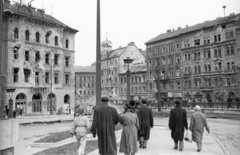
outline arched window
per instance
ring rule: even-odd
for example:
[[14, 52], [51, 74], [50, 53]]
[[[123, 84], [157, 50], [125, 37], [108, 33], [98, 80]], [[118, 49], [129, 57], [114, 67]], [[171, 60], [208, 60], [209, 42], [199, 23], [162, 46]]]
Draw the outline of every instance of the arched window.
[[29, 41], [29, 37], [30, 35], [29, 30], [26, 30], [25, 33], [25, 40], [28, 41]]
[[197, 66], [195, 66], [195, 73], [197, 73]]
[[228, 62], [227, 65], [227, 69], [230, 70], [230, 62]]
[[14, 38], [17, 39], [18, 39], [18, 31], [19, 33], [18, 28], [15, 28], [14, 31]]
[[208, 71], [207, 66], [205, 63], [204, 68], [205, 72], [207, 72]]
[[231, 62], [232, 71], [233, 70], [235, 69], [234, 62]]
[[40, 36], [39, 32], [36, 32], [36, 42], [39, 43], [40, 41]]
[[211, 72], [211, 66], [212, 65], [208, 64], [208, 71]]
[[69, 40], [67, 39], [65, 43], [66, 48], [69, 48]]
[[55, 36], [55, 45], [58, 46], [58, 38], [59, 37]]

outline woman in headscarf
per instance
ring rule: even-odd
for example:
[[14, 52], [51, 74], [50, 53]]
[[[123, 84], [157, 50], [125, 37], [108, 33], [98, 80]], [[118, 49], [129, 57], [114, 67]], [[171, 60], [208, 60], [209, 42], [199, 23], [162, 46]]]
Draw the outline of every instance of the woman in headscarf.
[[195, 143], [196, 142], [198, 150], [196, 151], [200, 152], [202, 148], [202, 143], [204, 128], [205, 127], [209, 134], [210, 132], [210, 130], [206, 120], [206, 115], [201, 112], [201, 107], [197, 105], [195, 107], [195, 113], [192, 114], [190, 125], [190, 129], [192, 132], [192, 139]]
[[76, 137], [77, 144], [78, 150], [78, 155], [84, 155], [84, 152], [86, 144], [87, 134], [87, 130], [91, 128], [91, 125], [87, 116], [85, 116], [85, 109], [81, 106], [79, 106], [79, 107], [75, 109], [75, 117], [73, 121], [73, 125], [70, 131], [71, 136], [72, 138], [74, 134]]
[[132, 112], [132, 106], [128, 103], [126, 103], [124, 109], [125, 109], [125, 113], [123, 113], [120, 117], [120, 122], [123, 126], [122, 134], [120, 144], [120, 152], [124, 153], [126, 155], [136, 155], [134, 154], [138, 151], [137, 142], [138, 138], [137, 133], [139, 126], [139, 122], [137, 114], [133, 113]]

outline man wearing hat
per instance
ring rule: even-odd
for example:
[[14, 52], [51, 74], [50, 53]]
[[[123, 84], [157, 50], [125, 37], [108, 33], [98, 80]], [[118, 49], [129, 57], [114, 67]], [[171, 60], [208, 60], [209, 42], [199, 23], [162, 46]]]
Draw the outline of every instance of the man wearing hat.
[[139, 109], [140, 113], [140, 128], [141, 134], [139, 140], [140, 144], [140, 148], [144, 148], [144, 150], [147, 146], [147, 142], [150, 137], [150, 128], [154, 127], [153, 126], [153, 120], [152, 109], [147, 107], [147, 100], [145, 99], [142, 100], [142, 105]]
[[119, 121], [119, 116], [116, 109], [114, 107], [108, 106], [108, 100], [110, 100], [106, 97], [102, 97], [101, 99], [102, 103], [101, 105], [95, 107], [94, 110], [92, 126], [91, 131], [93, 133], [94, 137], [97, 132], [98, 140], [98, 146], [100, 155], [108, 155], [106, 154], [113, 155], [117, 155], [117, 149], [115, 131], [115, 126]]
[[191, 119], [190, 125], [190, 129], [192, 132], [192, 138], [195, 143], [196, 141], [197, 147], [197, 151], [200, 152], [202, 148], [202, 143], [204, 128], [205, 127], [209, 134], [210, 132], [210, 130], [206, 120], [206, 115], [201, 112], [201, 107], [197, 105], [195, 107], [195, 113], [192, 114]]
[[184, 126], [187, 131], [188, 129], [187, 114], [185, 109], [182, 108], [179, 100], [177, 100], [173, 103], [175, 103], [175, 108], [171, 109], [170, 114], [169, 123], [169, 127], [171, 131], [171, 136], [174, 141], [175, 145], [174, 149], [178, 150], [178, 140], [179, 142], [179, 151], [183, 151], [183, 144], [184, 130]]

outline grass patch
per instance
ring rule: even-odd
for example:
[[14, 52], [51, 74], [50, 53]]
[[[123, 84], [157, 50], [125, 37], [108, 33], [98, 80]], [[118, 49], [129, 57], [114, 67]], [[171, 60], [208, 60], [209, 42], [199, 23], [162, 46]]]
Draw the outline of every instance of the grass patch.
[[[53, 143], [58, 142], [65, 139], [70, 138], [70, 130], [65, 131], [60, 132], [52, 133], [48, 136], [42, 138], [36, 141], [33, 142], [36, 143]], [[116, 131], [123, 128], [122, 127], [122, 126], [119, 122], [115, 127], [115, 131]], [[91, 132], [89, 131], [86, 133], [90, 134]]]
[[[63, 146], [47, 149], [43, 151], [33, 154], [34, 155], [76, 155], [77, 151], [77, 147], [76, 143], [71, 143]], [[87, 141], [85, 150], [85, 154], [89, 153], [93, 151], [98, 148], [98, 141], [96, 140], [92, 140], [94, 141]]]
[[[77, 151], [77, 147], [75, 142], [73, 143], [72, 143], [58, 147], [47, 149], [43, 151], [33, 154], [34, 155], [75, 155]], [[36, 143], [43, 143], [50, 142], [62, 139], [67, 137], [70, 136], [70, 131], [65, 131], [57, 133], [56, 133], [49, 135], [51, 136], [45, 137], [37, 141], [34, 142]], [[97, 140], [93, 140], [91, 141], [87, 141], [85, 150], [85, 154], [89, 153], [97, 149], [98, 147], [98, 142]], [[119, 123], [115, 126], [115, 131], [122, 129], [123, 126]], [[117, 145], [119, 146], [119, 142]]]

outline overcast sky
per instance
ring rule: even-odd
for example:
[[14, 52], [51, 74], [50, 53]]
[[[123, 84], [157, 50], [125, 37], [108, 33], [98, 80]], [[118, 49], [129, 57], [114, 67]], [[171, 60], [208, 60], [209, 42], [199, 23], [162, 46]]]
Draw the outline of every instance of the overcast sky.
[[[223, 17], [224, 13], [222, 6], [226, 5], [225, 14], [235, 13], [236, 14], [240, 12], [240, 0], [101, 0], [101, 42], [106, 39], [106, 34], [107, 32], [107, 37], [112, 43], [114, 50], [120, 46], [125, 46], [130, 42], [135, 42], [136, 46], [144, 50], [146, 49], [145, 42], [151, 39], [161, 33], [165, 33], [169, 29], [176, 29], [180, 27], [184, 28], [186, 25], [191, 26], [209, 20], [213, 20], [219, 17]], [[96, 61], [96, 6], [97, 0], [34, 0], [34, 4], [44, 8], [48, 14], [52, 14], [53, 16], [69, 26], [80, 31], [75, 35], [75, 66], [87, 66]], [[23, 0], [26, 4], [29, 0]]]

